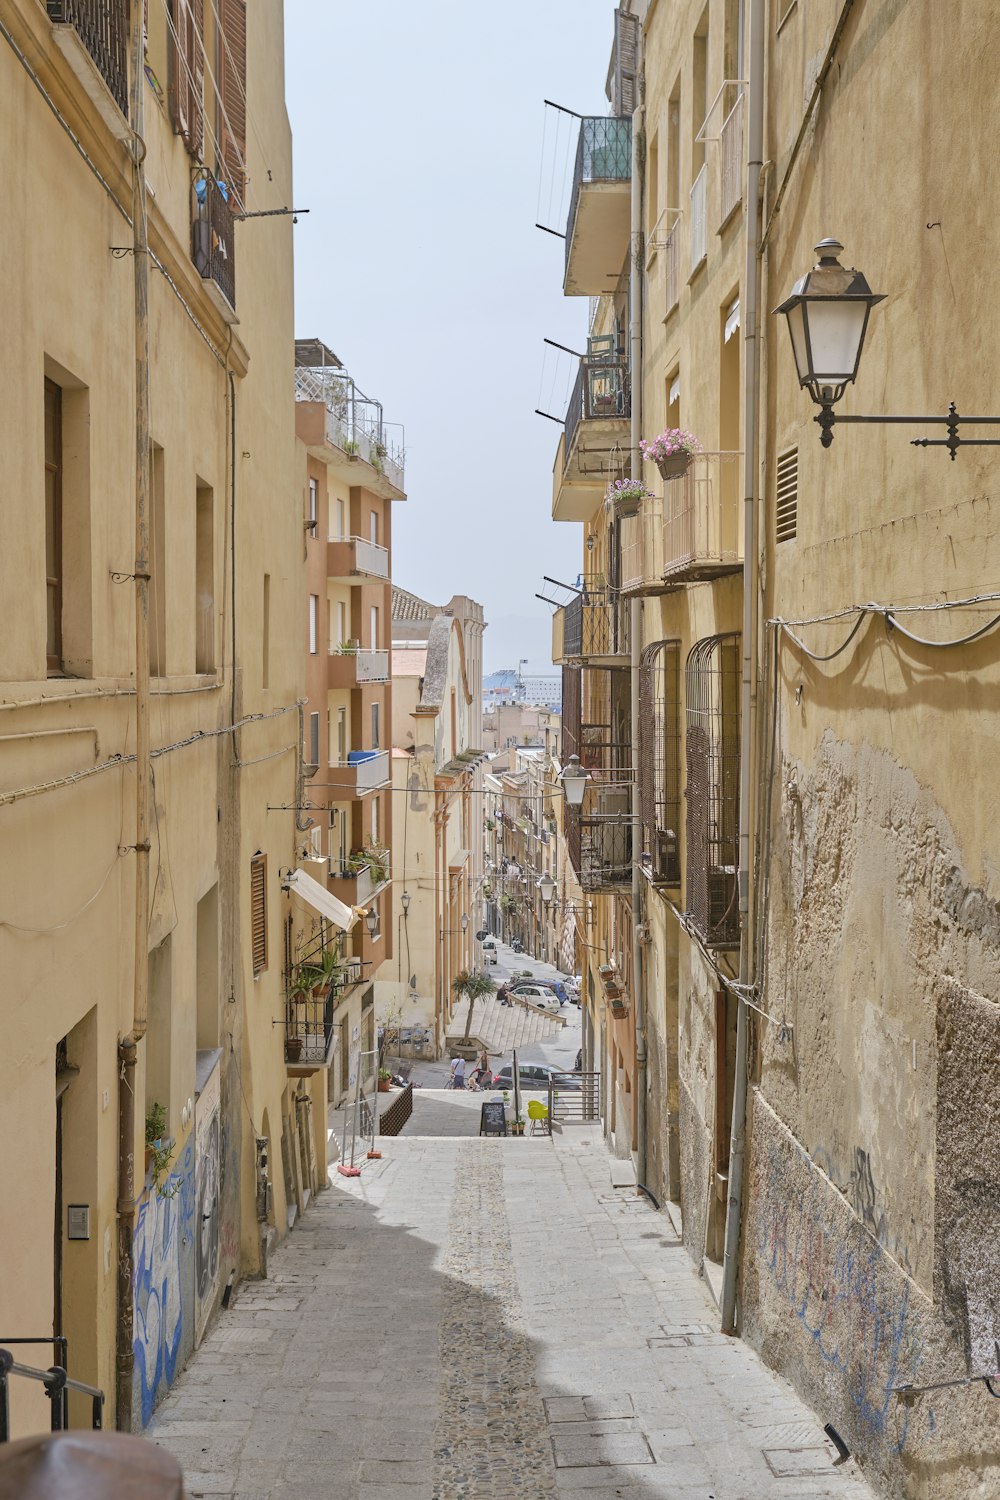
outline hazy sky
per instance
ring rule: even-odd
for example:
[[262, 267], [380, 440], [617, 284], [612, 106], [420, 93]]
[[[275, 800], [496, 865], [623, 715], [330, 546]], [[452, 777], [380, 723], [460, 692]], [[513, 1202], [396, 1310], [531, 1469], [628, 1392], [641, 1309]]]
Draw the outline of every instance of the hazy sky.
[[535, 229], [546, 114], [542, 211], [564, 229], [564, 168], [571, 121], [543, 109], [545, 97], [583, 113], [606, 114], [603, 86], [612, 42], [613, 0], [513, 0], [491, 5], [471, 0], [286, 0], [287, 98], [294, 141], [295, 205], [311, 210], [296, 226], [296, 335], [320, 337], [332, 347], [365, 392], [383, 403], [385, 420], [405, 423], [407, 502], [393, 507], [393, 574], [397, 583], [437, 603], [464, 592], [483, 603], [489, 625], [484, 646], [487, 671], [528, 657], [531, 671], [550, 670], [550, 609], [533, 597], [543, 574], [573, 580], [580, 568], [581, 528], [550, 521], [551, 469], [560, 428], [533, 413], [539, 404], [562, 416], [569, 364], [546, 359], [547, 388], [540, 392], [545, 335], [579, 350], [585, 338], [587, 300], [561, 297], [563, 242]]

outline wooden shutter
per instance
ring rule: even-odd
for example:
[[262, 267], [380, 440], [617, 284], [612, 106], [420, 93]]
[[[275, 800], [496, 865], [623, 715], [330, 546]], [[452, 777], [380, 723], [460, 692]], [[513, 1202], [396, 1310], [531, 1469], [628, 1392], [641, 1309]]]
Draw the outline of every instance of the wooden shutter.
[[637, 106], [636, 81], [638, 67], [639, 31], [638, 17], [617, 9], [615, 13], [614, 79], [612, 105], [613, 114], [617, 116], [631, 116]]
[[190, 153], [200, 160], [204, 143], [204, 0], [172, 0], [170, 11], [172, 30], [168, 27], [168, 97], [174, 131], [183, 137]]
[[245, 195], [246, 123], [246, 0], [221, 0], [219, 12], [222, 30], [219, 40], [220, 140], [222, 158], [221, 169], [235, 201], [231, 206], [236, 212], [243, 208]]
[[777, 462], [777, 472], [775, 530], [776, 541], [780, 543], [795, 538], [797, 533], [798, 448], [794, 447], [779, 455]]
[[251, 936], [253, 972], [255, 977], [267, 968], [268, 958], [267, 925], [267, 855], [255, 855], [251, 861]]

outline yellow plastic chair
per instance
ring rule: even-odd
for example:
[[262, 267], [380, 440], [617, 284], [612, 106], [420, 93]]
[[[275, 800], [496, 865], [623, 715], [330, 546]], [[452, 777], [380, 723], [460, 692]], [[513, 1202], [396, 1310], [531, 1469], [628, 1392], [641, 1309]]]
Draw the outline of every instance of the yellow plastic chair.
[[537, 1100], [529, 1100], [527, 1111], [530, 1122], [529, 1135], [541, 1134], [545, 1135], [550, 1134], [548, 1106]]

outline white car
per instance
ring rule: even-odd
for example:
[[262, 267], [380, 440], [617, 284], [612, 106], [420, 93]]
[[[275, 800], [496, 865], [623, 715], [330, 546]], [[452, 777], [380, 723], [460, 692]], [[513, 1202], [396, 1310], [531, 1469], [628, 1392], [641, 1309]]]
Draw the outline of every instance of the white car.
[[482, 948], [483, 965], [491, 964], [495, 965], [498, 961], [496, 945], [495, 941], [491, 938], [483, 939]]
[[526, 1001], [530, 1004], [539, 1008], [558, 1013], [561, 1008], [561, 1003], [556, 993], [545, 986], [522, 983], [512, 988], [509, 992], [512, 998], [516, 1000]]

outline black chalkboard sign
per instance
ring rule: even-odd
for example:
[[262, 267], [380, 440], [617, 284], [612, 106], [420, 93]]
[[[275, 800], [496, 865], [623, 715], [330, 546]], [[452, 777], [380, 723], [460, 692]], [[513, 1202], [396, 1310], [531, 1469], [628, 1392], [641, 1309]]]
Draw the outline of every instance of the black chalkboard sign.
[[480, 1135], [488, 1135], [507, 1136], [507, 1129], [505, 1107], [503, 1101], [487, 1101], [481, 1105]]

